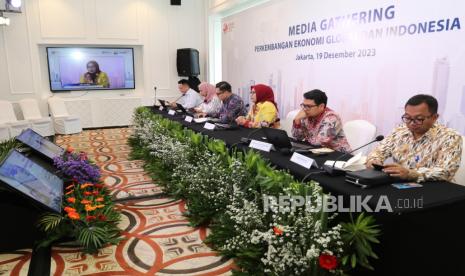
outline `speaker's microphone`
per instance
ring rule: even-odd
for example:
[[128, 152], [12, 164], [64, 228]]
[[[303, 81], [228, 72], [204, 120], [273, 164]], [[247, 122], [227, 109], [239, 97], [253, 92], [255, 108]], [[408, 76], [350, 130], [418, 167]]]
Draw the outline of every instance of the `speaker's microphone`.
[[241, 137], [240, 139], [242, 143], [246, 144], [250, 142], [251, 141], [250, 137], [254, 134], [262, 130], [261, 126], [260, 128], [258, 128], [248, 133], [247, 137]]
[[344, 174], [344, 171], [336, 168], [335, 167], [336, 162], [343, 158], [344, 157], [351, 154], [356, 151], [369, 145], [375, 142], [383, 141], [384, 137], [383, 135], [378, 135], [375, 139], [351, 151], [343, 154], [334, 160], [334, 161], [332, 165], [333, 166], [323, 165], [323, 168], [328, 174], [333, 175], [340, 175]]

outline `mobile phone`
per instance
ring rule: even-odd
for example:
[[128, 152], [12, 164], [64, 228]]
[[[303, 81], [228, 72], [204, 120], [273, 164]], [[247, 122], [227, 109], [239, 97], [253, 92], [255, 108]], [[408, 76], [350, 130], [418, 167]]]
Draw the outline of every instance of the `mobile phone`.
[[372, 164], [373, 168], [376, 170], [380, 171], [384, 169], [384, 166], [382, 165], [376, 164]]

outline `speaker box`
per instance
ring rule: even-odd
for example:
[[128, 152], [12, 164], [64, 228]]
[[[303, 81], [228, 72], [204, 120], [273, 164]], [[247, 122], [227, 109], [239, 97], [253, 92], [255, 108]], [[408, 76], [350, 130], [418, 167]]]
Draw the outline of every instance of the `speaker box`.
[[178, 49], [177, 52], [177, 66], [178, 76], [197, 76], [200, 74], [199, 61], [199, 54], [198, 50], [190, 48], [185, 48], [183, 49]]
[[181, 4], [181, 0], [171, 0], [171, 5], [175, 5], [180, 6]]

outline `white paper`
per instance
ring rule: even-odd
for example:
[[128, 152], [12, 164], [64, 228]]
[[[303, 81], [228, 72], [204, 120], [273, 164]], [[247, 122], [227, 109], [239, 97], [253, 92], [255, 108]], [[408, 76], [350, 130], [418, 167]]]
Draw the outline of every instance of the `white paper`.
[[334, 162], [336, 162], [335, 163], [334, 167], [340, 170], [349, 171], [356, 171], [365, 169], [366, 157], [367, 156], [362, 156], [362, 153], [358, 153], [347, 161], [342, 161], [326, 160], [325, 165], [329, 166], [333, 166]]
[[263, 151], [267, 152], [271, 152], [270, 151], [272, 147], [272, 144], [256, 140], [252, 140], [249, 145], [250, 148], [252, 148]]
[[204, 128], [204, 129], [213, 130], [215, 129], [215, 125], [211, 123], [207, 123], [209, 122], [205, 123]]
[[197, 123], [203, 123], [207, 121], [209, 119], [207, 118], [198, 118], [194, 119], [194, 122]]
[[160, 106], [159, 109], [161, 111], [165, 110], [164, 109], [163, 106]]
[[175, 110], [169, 110], [168, 113], [170, 115], [175, 115], [176, 114]]
[[290, 160], [290, 161], [295, 163], [305, 168], [310, 169], [313, 164], [316, 161], [313, 159], [303, 155], [296, 152], [294, 152]]
[[185, 121], [191, 123], [193, 119], [194, 118], [190, 116], [186, 116], [185, 119]]

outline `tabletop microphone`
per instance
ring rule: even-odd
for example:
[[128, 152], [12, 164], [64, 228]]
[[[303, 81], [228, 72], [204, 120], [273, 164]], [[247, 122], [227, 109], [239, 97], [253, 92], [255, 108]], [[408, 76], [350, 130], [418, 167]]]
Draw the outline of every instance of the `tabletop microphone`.
[[330, 175], [336, 176], [334, 175], [340, 175], [344, 174], [344, 171], [339, 169], [335, 168], [336, 162], [343, 158], [344, 157], [351, 154], [356, 151], [369, 145], [375, 142], [383, 141], [384, 137], [383, 135], [377, 135], [375, 139], [351, 151], [343, 154], [334, 160], [334, 161], [332, 165], [333, 166], [323, 165], [323, 169]]

